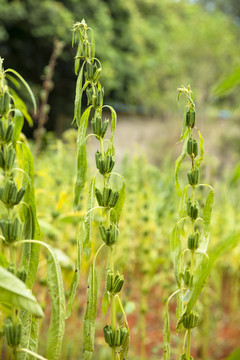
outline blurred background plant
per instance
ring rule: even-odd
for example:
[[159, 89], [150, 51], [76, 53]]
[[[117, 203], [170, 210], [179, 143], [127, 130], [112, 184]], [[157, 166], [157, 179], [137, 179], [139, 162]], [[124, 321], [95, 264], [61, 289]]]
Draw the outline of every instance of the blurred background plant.
[[[131, 360], [158, 359], [163, 357], [163, 318], [164, 304], [169, 294], [175, 290], [169, 243], [172, 228], [177, 220], [176, 210], [178, 201], [174, 188], [174, 163], [180, 151], [179, 136], [179, 121], [181, 113], [176, 101], [176, 88], [182, 84], [190, 83], [197, 100], [198, 123], [205, 141], [205, 161], [202, 168], [202, 177], [215, 188], [215, 200], [211, 226], [210, 254], [218, 243], [230, 236], [239, 236], [240, 137], [239, 124], [239, 64], [240, 8], [237, 0], [128, 0], [70, 0], [66, 1], [0, 0], [0, 55], [5, 58], [5, 66], [13, 68], [20, 72], [31, 85], [38, 100], [38, 115], [34, 120], [34, 128], [24, 125], [24, 132], [29, 137], [33, 137], [33, 131], [40, 126], [41, 107], [47, 121], [42, 129], [40, 147], [33, 141], [30, 148], [37, 153], [34, 160], [36, 169], [35, 182], [38, 217], [44, 241], [51, 244], [57, 252], [62, 269], [66, 295], [69, 290], [76, 260], [76, 225], [84, 215], [86, 192], [82, 196], [79, 211], [74, 213], [72, 208], [76, 158], [75, 150], [77, 134], [71, 127], [75, 89], [74, 60], [75, 53], [71, 44], [71, 30], [73, 23], [84, 18], [94, 30], [97, 47], [95, 56], [101, 58], [103, 69], [102, 81], [105, 91], [105, 101], [116, 108], [118, 115], [116, 146], [116, 171], [124, 175], [127, 187], [127, 197], [119, 226], [122, 230], [117, 262], [126, 279], [124, 304], [131, 329], [131, 344], [129, 356]], [[192, 355], [202, 360], [239, 360], [240, 315], [239, 310], [239, 268], [240, 250], [239, 245], [220, 258], [215, 264], [199, 306], [202, 316], [192, 344]], [[71, 318], [67, 320], [63, 351], [61, 359], [82, 359], [82, 342], [81, 333], [87, 283], [87, 265], [83, 263], [83, 274]], [[103, 360], [108, 358], [102, 333], [105, 322], [99, 308], [97, 322], [95, 359]], [[37, 286], [41, 288], [40, 303], [46, 307], [46, 315], [50, 314], [45, 272], [40, 263]], [[41, 324], [41, 338], [39, 353], [44, 354], [49, 316]], [[88, 181], [95, 165], [92, 161], [96, 144], [94, 139], [89, 139], [89, 166]], [[51, 67], [55, 41], [63, 45]], [[179, 340], [171, 328], [173, 348], [178, 348]], [[96, 215], [93, 224], [93, 233], [97, 235], [99, 219]], [[175, 303], [170, 305], [170, 318], [174, 319]], [[104, 274], [100, 274], [99, 287], [104, 288]], [[179, 181], [186, 182], [181, 177], [187, 169], [183, 166]], [[88, 104], [83, 97], [83, 107]], [[104, 267], [105, 259], [99, 267]]]

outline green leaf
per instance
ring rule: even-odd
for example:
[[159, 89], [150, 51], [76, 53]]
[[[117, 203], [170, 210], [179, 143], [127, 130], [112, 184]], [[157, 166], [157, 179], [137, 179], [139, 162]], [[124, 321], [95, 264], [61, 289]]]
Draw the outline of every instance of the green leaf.
[[38, 317], [43, 317], [44, 315], [42, 310], [36, 299], [24, 283], [11, 273], [4, 268], [0, 267], [0, 303], [6, 304], [10, 305], [19, 309], [24, 309]]
[[[24, 175], [23, 180], [23, 184], [26, 189], [23, 201], [28, 205], [23, 204], [20, 209], [20, 215], [24, 225], [23, 232], [23, 239], [31, 239], [40, 240], [40, 228], [37, 220], [36, 213], [35, 195], [33, 183], [34, 179], [34, 167], [33, 158], [31, 153], [28, 147], [23, 143], [19, 143], [21, 144], [17, 144], [17, 149], [18, 157], [21, 168], [25, 171], [28, 176]], [[27, 278], [26, 282], [27, 286], [31, 289], [33, 285], [35, 279], [38, 266], [40, 249], [39, 245], [35, 243], [25, 243], [22, 249], [21, 262], [21, 266], [23, 266], [27, 272]]]
[[185, 159], [187, 152], [187, 140], [189, 139], [186, 139], [183, 146], [181, 155], [180, 155], [176, 161], [175, 166], [175, 183], [176, 191], [179, 197], [180, 196], [182, 195], [182, 194], [179, 182], [178, 176], [180, 169], [182, 161]]
[[113, 146], [114, 136], [116, 128], [117, 116], [116, 112], [113, 107], [109, 106], [110, 105], [106, 105], [102, 107], [105, 108], [105, 107], [109, 109], [110, 109], [111, 113], [112, 120], [111, 121], [111, 135], [110, 142], [112, 146], [113, 152], [113, 156], [114, 154], [114, 148]]
[[239, 360], [240, 358], [240, 348], [236, 349], [229, 355], [224, 359], [226, 360]]
[[97, 281], [97, 277], [95, 268], [93, 264], [91, 264], [88, 280], [87, 301], [87, 307], [84, 319], [83, 328], [83, 344], [84, 360], [91, 360], [93, 356], [94, 348], [95, 327], [96, 325], [97, 303], [98, 296]]
[[87, 205], [87, 213], [85, 217], [84, 226], [85, 230], [84, 235], [83, 250], [87, 260], [89, 260], [89, 259], [91, 255], [91, 228], [93, 220], [93, 211], [89, 211], [94, 207], [95, 197], [95, 175], [91, 180], [88, 192]]
[[170, 245], [170, 249], [174, 267], [174, 271], [175, 277], [179, 287], [181, 286], [181, 283], [179, 275], [181, 266], [180, 258], [181, 256], [181, 248], [180, 233], [177, 225], [176, 225], [173, 230], [171, 234]]
[[[37, 352], [38, 348], [39, 328], [39, 321], [36, 317], [32, 316], [29, 312], [20, 310], [19, 317], [20, 320], [23, 325], [24, 323], [24, 331], [22, 331], [21, 342], [20, 344], [21, 348], [24, 348], [34, 352]], [[20, 360], [35, 360], [35, 356], [31, 356], [25, 352], [19, 352], [18, 355], [17, 359]]]
[[91, 57], [94, 58], [95, 56], [95, 41], [94, 36], [94, 32], [91, 28]]
[[219, 96], [224, 94], [229, 93], [237, 87], [240, 83], [240, 67], [239, 67], [231, 73], [227, 78], [218, 85], [214, 91], [214, 94]]
[[130, 337], [129, 332], [128, 334], [120, 352], [119, 357], [120, 359], [118, 360], [127, 360], [128, 353], [130, 342]]
[[14, 104], [14, 107], [20, 111], [23, 115], [24, 117], [27, 121], [29, 125], [29, 126], [33, 126], [33, 121], [31, 117], [28, 112], [27, 108], [24, 102], [17, 94], [13, 89], [9, 87], [9, 91], [12, 96]]
[[212, 210], [214, 198], [214, 190], [211, 186], [210, 189], [210, 191], [207, 197], [206, 202], [203, 209], [203, 214], [204, 232], [204, 236], [207, 237], [209, 233], [209, 229], [210, 225], [211, 217]]
[[169, 306], [168, 308], [169, 300], [169, 298], [168, 301], [166, 303], [164, 311], [164, 348], [164, 352], [163, 359], [165, 360], [169, 360], [170, 358], [170, 334], [171, 336], [170, 328]]
[[6, 258], [2, 252], [0, 252], [0, 266], [6, 268], [8, 267], [9, 263]]
[[47, 263], [47, 278], [49, 289], [51, 301], [51, 314], [50, 325], [47, 338], [47, 350], [46, 352], [48, 360], [58, 360], [60, 357], [63, 337], [65, 329], [65, 320], [66, 314], [65, 303], [65, 299], [61, 269], [56, 255], [53, 249], [49, 246], [46, 246], [50, 252]]
[[78, 129], [77, 150], [77, 177], [75, 185], [74, 203], [73, 204], [74, 211], [76, 211], [78, 206], [80, 196], [85, 184], [87, 167], [86, 145], [86, 134], [88, 122], [89, 117], [92, 106], [89, 106], [85, 111], [81, 117], [80, 125]]
[[196, 161], [197, 168], [198, 167], [199, 167], [203, 160], [204, 154], [204, 141], [202, 136], [199, 130], [198, 129], [199, 138], [200, 152], [199, 157]]
[[69, 294], [67, 306], [67, 310], [66, 319], [70, 317], [72, 310], [73, 301], [74, 301], [76, 294], [78, 283], [79, 285], [81, 267], [82, 249], [83, 229], [83, 224], [81, 224], [77, 239], [77, 259], [76, 263], [75, 270]]
[[[76, 87], [76, 91], [74, 109], [74, 116], [73, 123], [76, 119], [76, 122], [78, 127], [80, 126], [81, 116], [81, 111], [82, 95], [83, 91], [82, 87], [83, 77], [83, 70], [85, 62], [84, 62], [79, 73], [77, 80]], [[74, 66], [78, 68], [78, 66], [76, 65]]]
[[36, 113], [36, 103], [35, 98], [31, 89], [29, 85], [28, 84], [18, 72], [10, 68], [9, 67], [6, 71], [5, 69], [5, 73], [9, 73], [10, 72], [12, 73], [19, 78], [26, 88], [31, 98], [34, 108], [34, 112]]
[[17, 109], [15, 109], [14, 112], [14, 130], [12, 140], [13, 146], [16, 147], [16, 143], [19, 139], [19, 137], [21, 133], [24, 122], [23, 114]]
[[122, 186], [119, 192], [119, 198], [116, 205], [115, 206], [113, 210], [112, 212], [111, 210], [111, 221], [115, 221], [114, 220], [118, 223], [120, 218], [121, 213], [123, 208], [126, 196], [126, 185], [125, 180], [121, 176], [123, 182]]

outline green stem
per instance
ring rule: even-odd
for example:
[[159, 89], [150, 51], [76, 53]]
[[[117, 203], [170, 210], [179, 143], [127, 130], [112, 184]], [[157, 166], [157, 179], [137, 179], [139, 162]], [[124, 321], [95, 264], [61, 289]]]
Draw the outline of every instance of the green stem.
[[187, 337], [187, 360], [190, 360], [190, 356], [192, 355], [190, 355], [191, 347], [191, 330], [188, 330]]

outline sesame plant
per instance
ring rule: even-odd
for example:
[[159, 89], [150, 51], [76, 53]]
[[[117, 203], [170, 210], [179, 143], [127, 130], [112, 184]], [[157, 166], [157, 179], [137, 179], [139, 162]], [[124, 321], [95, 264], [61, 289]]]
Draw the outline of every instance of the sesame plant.
[[34, 175], [34, 167], [32, 155], [21, 132], [25, 117], [31, 125], [32, 120], [23, 101], [9, 83], [19, 90], [20, 85], [24, 85], [32, 100], [35, 109], [36, 106], [34, 96], [29, 86], [19, 73], [12, 69], [3, 69], [3, 59], [0, 58], [0, 175], [1, 179], [0, 196], [1, 217], [0, 222], [1, 235], [0, 268], [0, 286], [1, 290], [0, 299], [0, 353], [5, 354], [4, 341], [7, 345], [8, 354], [12, 353], [12, 359], [45, 359], [37, 354], [38, 348], [38, 340], [39, 318], [44, 315], [40, 306], [31, 291], [33, 287], [37, 272], [41, 244], [47, 249], [49, 253], [47, 264], [48, 285], [52, 302], [50, 326], [48, 334], [47, 353], [47, 359], [59, 359], [62, 339], [64, 331], [65, 311], [65, 303], [60, 266], [53, 250], [49, 245], [40, 241], [40, 230], [36, 214], [35, 196], [33, 183]]
[[[88, 189], [87, 210], [83, 221], [80, 225], [78, 240], [78, 258], [75, 273], [69, 295], [67, 317], [71, 312], [71, 308], [80, 274], [80, 269], [83, 253], [86, 259], [91, 261], [88, 279], [87, 304], [83, 327], [83, 353], [86, 360], [92, 359], [94, 348], [94, 339], [97, 310], [98, 292], [98, 286], [96, 268], [97, 257], [103, 248], [107, 248], [108, 255], [105, 271], [105, 288], [102, 303], [102, 310], [105, 315], [110, 305], [110, 324], [105, 326], [103, 330], [105, 340], [111, 349], [113, 359], [126, 359], [129, 345], [129, 329], [126, 317], [119, 294], [124, 284], [124, 277], [117, 271], [114, 256], [119, 236], [118, 223], [125, 198], [126, 188], [123, 177], [113, 171], [115, 162], [114, 136], [116, 125], [116, 112], [110, 105], [104, 105], [104, 89], [99, 79], [102, 71], [101, 63], [95, 56], [95, 48], [94, 33], [83, 20], [73, 26], [73, 44], [77, 42], [77, 51], [75, 59], [75, 71], [77, 78], [74, 118], [78, 128], [77, 151], [77, 177], [75, 186], [74, 209], [78, 209], [80, 197], [86, 181], [87, 165], [86, 142], [89, 137], [94, 136], [99, 143], [99, 147], [95, 154], [96, 171], [90, 182]], [[99, 237], [103, 242], [92, 257], [91, 253], [92, 247], [91, 229], [94, 212], [101, 210], [102, 220], [99, 224]], [[116, 309], [117, 305], [121, 308], [124, 320], [122, 324], [117, 323]], [[111, 114], [111, 121], [110, 136], [106, 137], [109, 124], [109, 119], [104, 118], [104, 113], [108, 110]], [[82, 97], [85, 92], [88, 103], [86, 110], [82, 113]], [[87, 135], [87, 129], [90, 118], [91, 133]], [[121, 180], [122, 186], [117, 189], [118, 184], [117, 179]]]
[[[182, 86], [179, 90], [179, 95], [184, 94], [187, 100], [185, 115], [180, 141], [184, 141], [182, 153], [176, 161], [175, 174], [175, 183], [177, 192], [180, 197], [179, 215], [177, 223], [172, 231], [171, 240], [171, 252], [174, 268], [174, 272], [177, 284], [177, 289], [168, 299], [166, 304], [164, 338], [164, 360], [170, 359], [170, 322], [168, 310], [168, 305], [173, 296], [177, 294], [177, 308], [176, 312], [177, 322], [177, 332], [183, 335], [182, 344], [178, 352], [181, 360], [189, 360], [194, 358], [191, 355], [191, 337], [193, 329], [197, 327], [199, 315], [194, 307], [204, 286], [208, 276], [212, 262], [208, 258], [207, 251], [209, 240], [209, 231], [214, 194], [214, 190], [209, 184], [199, 183], [199, 171], [203, 158], [203, 139], [200, 132], [195, 125], [196, 115], [195, 106], [192, 96], [192, 92], [189, 85], [188, 89]], [[187, 157], [189, 160], [190, 169], [187, 173], [188, 184], [182, 190], [179, 183], [179, 173], [183, 160]], [[204, 198], [204, 191], [205, 188], [209, 191], [205, 201]], [[195, 139], [197, 133], [199, 140]]]

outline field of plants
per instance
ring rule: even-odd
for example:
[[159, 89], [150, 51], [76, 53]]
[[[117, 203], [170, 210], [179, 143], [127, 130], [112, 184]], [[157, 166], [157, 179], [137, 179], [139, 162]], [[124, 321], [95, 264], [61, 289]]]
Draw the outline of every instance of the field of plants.
[[[49, 112], [49, 97], [53, 87], [54, 68], [65, 44], [55, 39], [53, 52], [45, 72], [41, 94], [34, 93], [19, 68], [9, 67], [7, 61], [0, 56], [0, 335], [0, 354], [2, 360], [147, 360], [240, 360], [240, 272], [240, 156], [239, 107], [236, 107], [236, 89], [240, 81], [239, 69], [233, 71], [212, 90], [219, 102], [212, 107], [206, 102], [203, 89], [195, 89], [186, 83], [192, 76], [181, 77], [185, 82], [163, 96], [163, 105], [146, 95], [146, 108], [133, 115], [128, 107], [118, 116], [107, 85], [111, 86], [111, 79], [104, 75], [105, 69], [96, 49], [102, 45], [94, 29], [83, 19], [72, 26], [73, 66], [75, 93], [72, 103], [72, 124], [58, 138], [55, 132], [45, 130]], [[32, 125], [36, 112], [38, 117], [34, 140], [28, 139], [25, 134]], [[229, 92], [232, 109], [221, 108], [228, 100], [218, 100]], [[167, 109], [173, 97], [176, 103], [173, 110]], [[132, 98], [141, 104], [142, 98], [135, 94]], [[125, 90], [131, 98], [131, 86]]]

